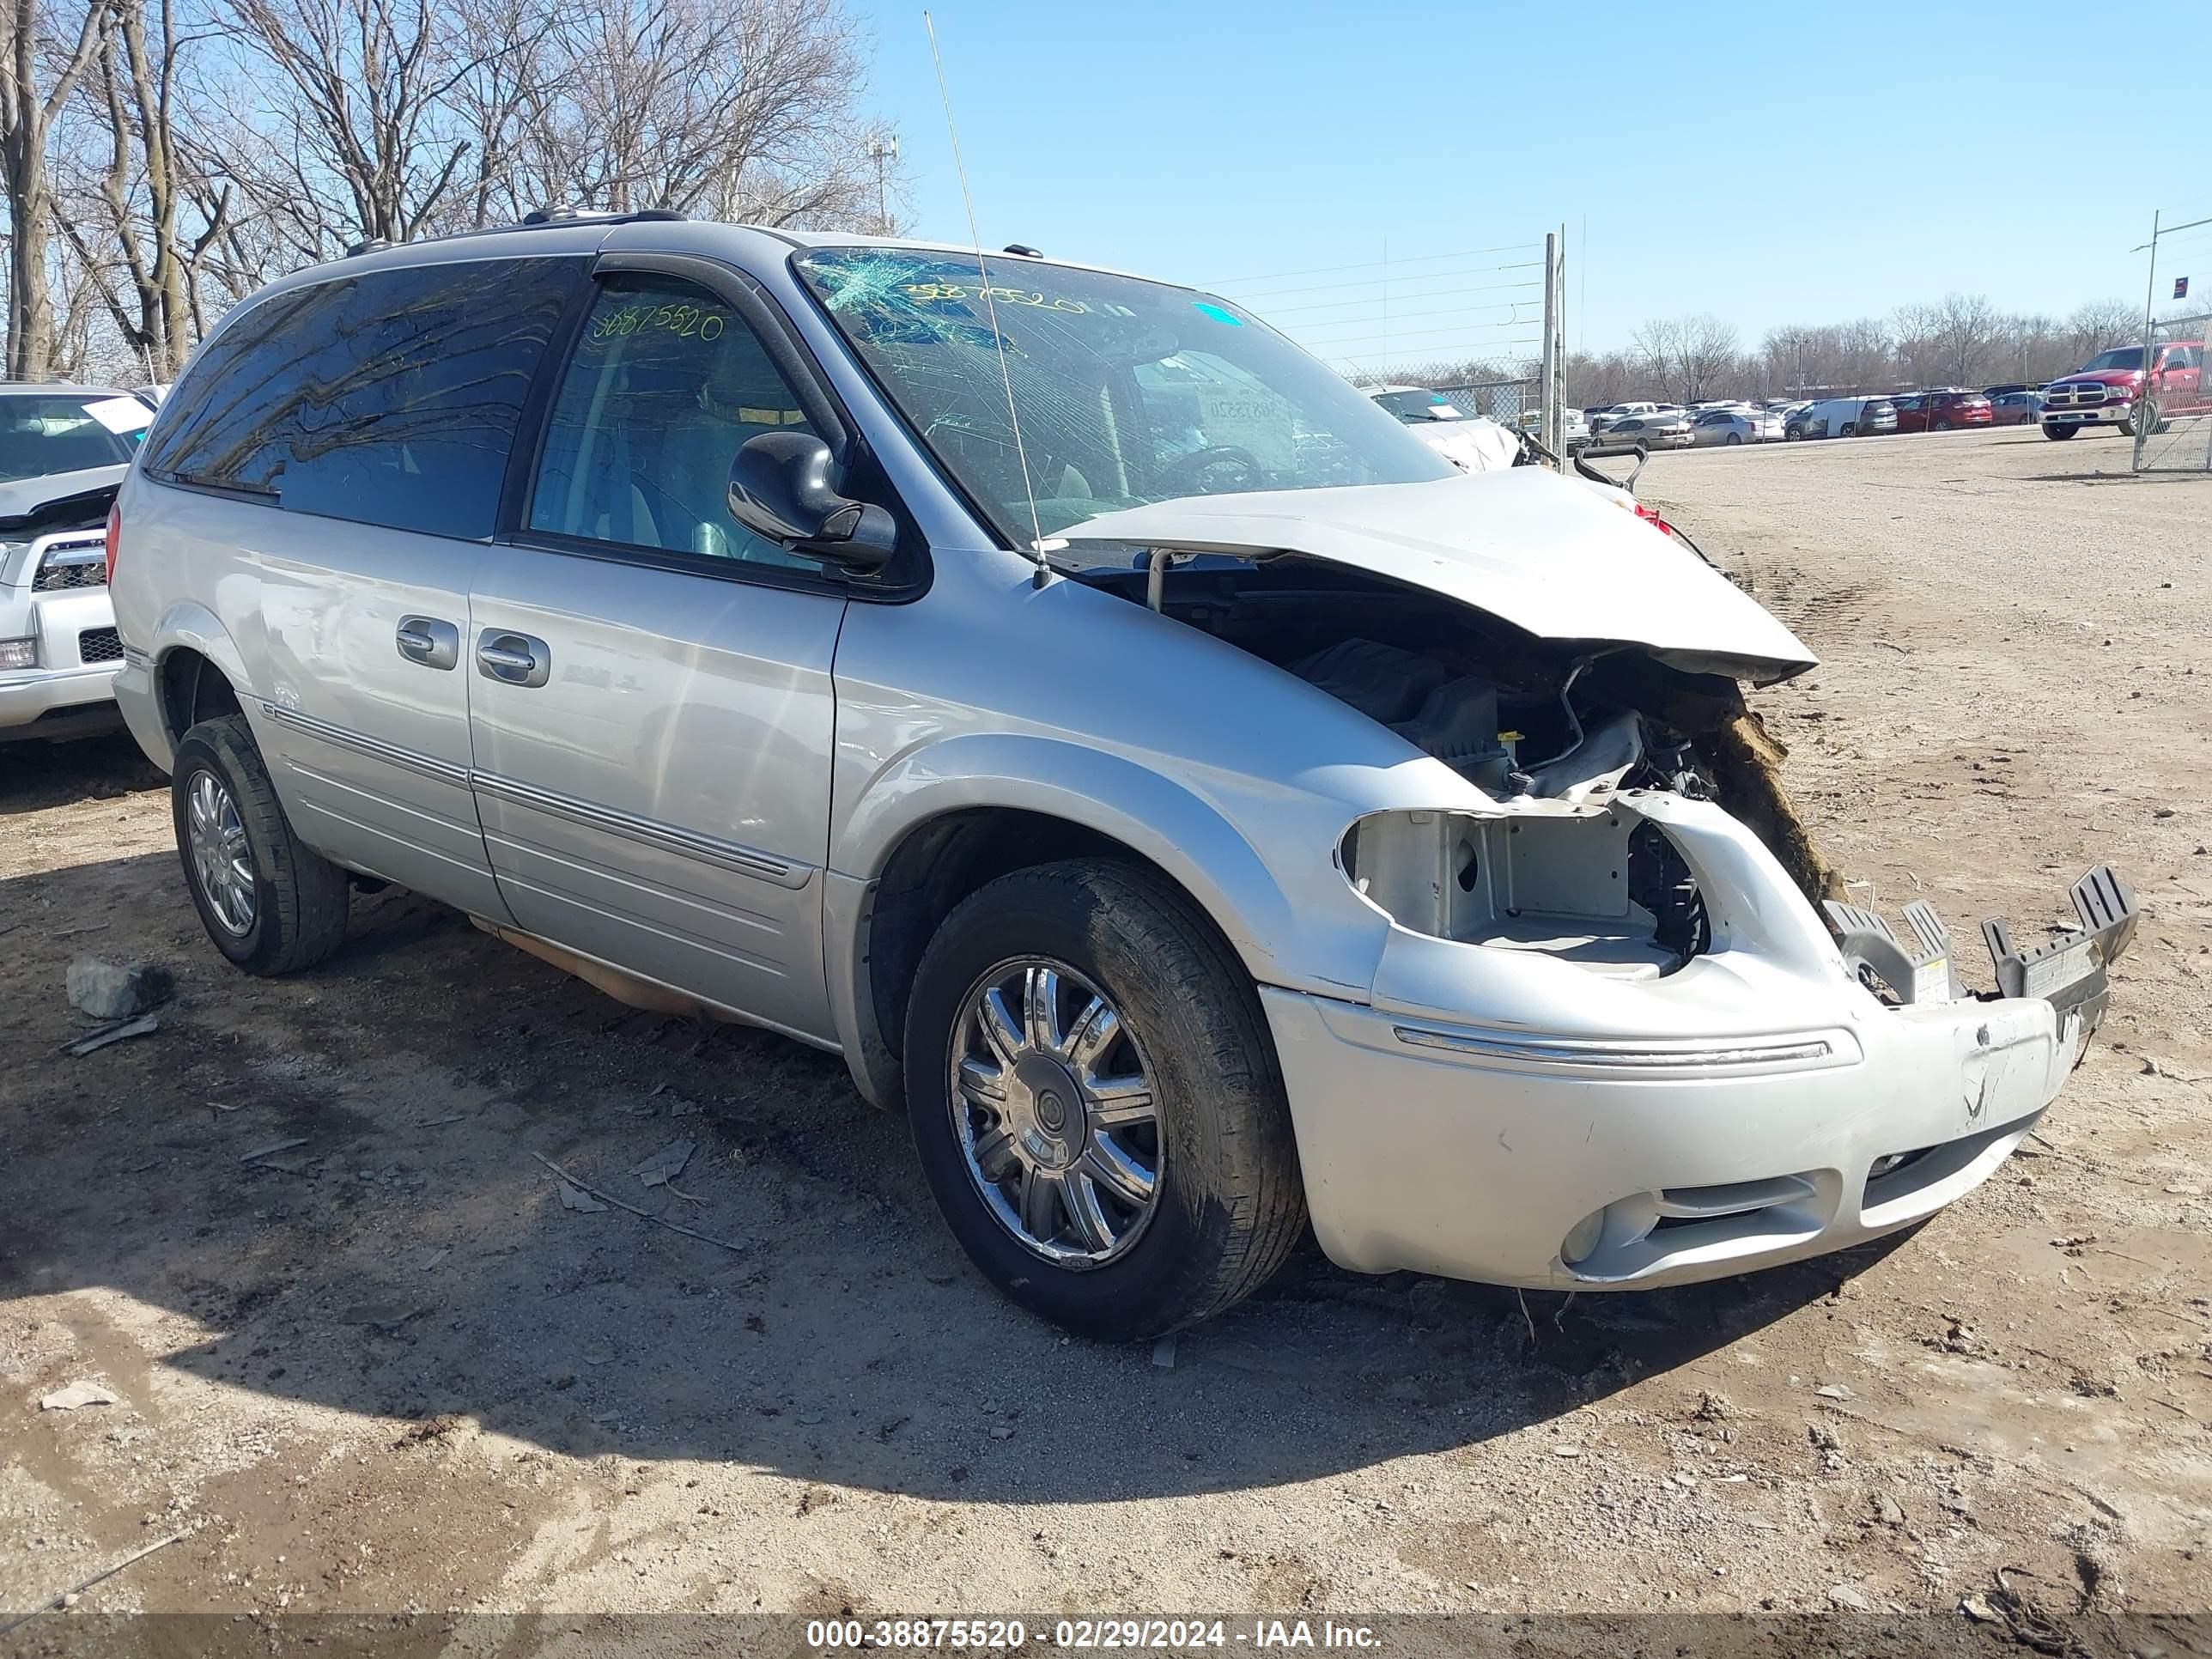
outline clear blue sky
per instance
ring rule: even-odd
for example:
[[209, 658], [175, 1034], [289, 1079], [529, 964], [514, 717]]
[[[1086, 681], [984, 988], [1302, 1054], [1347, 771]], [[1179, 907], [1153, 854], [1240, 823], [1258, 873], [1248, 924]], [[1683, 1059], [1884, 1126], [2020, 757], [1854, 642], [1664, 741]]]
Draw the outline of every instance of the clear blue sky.
[[[2154, 207], [2172, 222], [2212, 216], [2212, 173], [2204, 169], [2205, 12], [2184, 3], [1310, 3], [933, 0], [985, 246], [1024, 241], [1053, 254], [1221, 288], [1331, 356], [1374, 362], [1462, 355], [1486, 343], [1534, 340], [1533, 310], [1487, 309], [1535, 295], [1513, 248], [1566, 226], [1570, 346], [1621, 345], [1643, 318], [1710, 311], [1738, 325], [1747, 346], [1777, 324], [1844, 320], [1954, 291], [1986, 294], [2001, 309], [2063, 313], [2086, 299], [2143, 296], [2143, 243]], [[898, 125], [916, 234], [963, 243], [969, 234], [919, 3], [854, 0], [875, 35], [872, 101]], [[2183, 237], [2160, 263], [2212, 291], [2212, 226]], [[2145, 95], [2159, 118], [2151, 138], [2133, 110]]]

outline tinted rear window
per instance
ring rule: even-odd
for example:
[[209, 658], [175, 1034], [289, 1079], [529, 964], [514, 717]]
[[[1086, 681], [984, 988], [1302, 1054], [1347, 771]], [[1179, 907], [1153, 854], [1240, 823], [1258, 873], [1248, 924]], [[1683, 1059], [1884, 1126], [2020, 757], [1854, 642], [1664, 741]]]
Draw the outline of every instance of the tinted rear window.
[[284, 509], [476, 540], [493, 532], [506, 463], [525, 397], [568, 300], [584, 279], [583, 261], [539, 259], [446, 264], [365, 272], [261, 301], [217, 336], [170, 397], [149, 445], [145, 468], [158, 477], [270, 495]]

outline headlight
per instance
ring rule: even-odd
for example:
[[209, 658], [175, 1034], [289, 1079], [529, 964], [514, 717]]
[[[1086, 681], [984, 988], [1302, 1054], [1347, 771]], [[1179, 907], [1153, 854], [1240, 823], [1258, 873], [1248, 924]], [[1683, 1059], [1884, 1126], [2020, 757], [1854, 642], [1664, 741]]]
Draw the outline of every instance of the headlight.
[[38, 665], [38, 640], [35, 635], [0, 641], [0, 671], [34, 668]]

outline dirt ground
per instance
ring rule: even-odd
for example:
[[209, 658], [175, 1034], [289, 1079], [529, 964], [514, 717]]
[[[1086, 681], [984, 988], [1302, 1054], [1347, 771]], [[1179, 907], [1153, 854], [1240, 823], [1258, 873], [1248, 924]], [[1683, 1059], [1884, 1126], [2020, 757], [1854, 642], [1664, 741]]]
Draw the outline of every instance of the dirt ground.
[[[2212, 1135], [2207, 1135], [2212, 975], [2212, 480], [2129, 480], [2124, 440], [2045, 443], [2031, 429], [1657, 457], [1643, 489], [1804, 635], [1824, 666], [1756, 700], [1785, 742], [1800, 805], [1864, 902], [1930, 897], [1966, 940], [1990, 914], [2038, 931], [2091, 862], [2114, 861], [2148, 910], [2103, 1035], [2038, 1136], [1986, 1186], [1910, 1237], [1853, 1255], [1687, 1291], [1576, 1299], [1337, 1271], [1309, 1250], [1250, 1304], [1153, 1353], [1076, 1344], [1011, 1309], [972, 1273], [935, 1217], [901, 1125], [860, 1103], [838, 1061], [772, 1036], [635, 1013], [406, 895], [358, 900], [351, 942], [323, 968], [276, 982], [232, 972], [205, 942], [179, 883], [166, 791], [125, 739], [0, 757], [0, 1606], [21, 1611], [166, 1535], [185, 1535], [21, 1633], [55, 1650], [94, 1611], [761, 1610], [823, 1613], [1924, 1611], [2020, 1639], [2081, 1612], [2204, 1611], [2212, 1579]], [[70, 1060], [65, 966], [85, 951], [170, 963], [180, 988], [153, 1036]], [[576, 1212], [535, 1155], [724, 1243], [682, 1237], [621, 1212]], [[629, 1171], [673, 1139], [697, 1143], [681, 1177], [648, 1191]], [[104, 1383], [116, 1404], [42, 1412], [40, 1396], [80, 1379]]]

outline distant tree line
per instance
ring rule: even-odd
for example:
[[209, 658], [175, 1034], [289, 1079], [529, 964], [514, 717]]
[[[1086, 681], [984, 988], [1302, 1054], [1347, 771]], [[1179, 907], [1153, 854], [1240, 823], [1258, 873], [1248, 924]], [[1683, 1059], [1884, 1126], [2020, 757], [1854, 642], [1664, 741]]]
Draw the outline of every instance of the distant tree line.
[[[1771, 330], [1747, 350], [1735, 325], [1710, 314], [1646, 321], [1625, 347], [1600, 353], [1569, 353], [1566, 367], [1569, 398], [1581, 408], [1644, 398], [1686, 404], [1724, 398], [1768, 398], [1814, 390], [1878, 391], [1952, 385], [1971, 386], [2010, 382], [2039, 385], [2063, 375], [2105, 347], [2139, 342], [2144, 323], [2142, 305], [2115, 298], [2085, 303], [2063, 319], [2002, 313], [1985, 296], [1954, 294], [1936, 303], [1905, 306], [1889, 315], [1819, 325], [1792, 325]], [[1537, 363], [1473, 360], [1405, 366], [1365, 377], [1445, 386], [1537, 377]]]
[[839, 0], [0, 0], [0, 206], [5, 206], [6, 376], [167, 380], [223, 310], [269, 279], [374, 238], [398, 241], [563, 206], [624, 210], [660, 207], [712, 217], [795, 227], [874, 229], [896, 194], [887, 131], [864, 111], [866, 44]]

